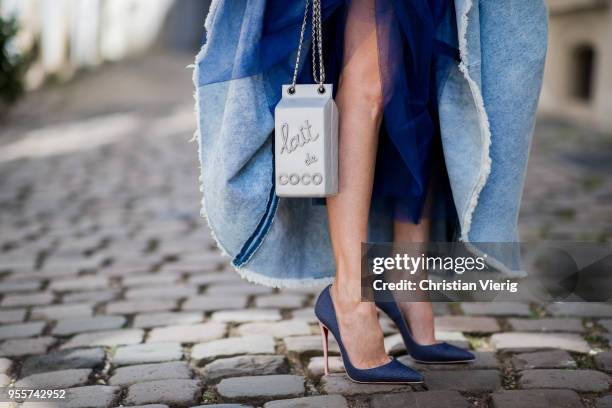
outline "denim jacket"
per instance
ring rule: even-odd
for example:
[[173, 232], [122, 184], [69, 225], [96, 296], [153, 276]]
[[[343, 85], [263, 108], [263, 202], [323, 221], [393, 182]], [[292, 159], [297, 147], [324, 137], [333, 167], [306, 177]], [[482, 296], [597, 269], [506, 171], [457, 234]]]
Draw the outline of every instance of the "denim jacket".
[[[253, 282], [276, 287], [291, 287], [328, 282], [336, 272], [330, 242], [325, 207], [313, 205], [310, 199], [279, 198], [275, 195], [273, 179], [273, 117], [269, 102], [279, 99], [281, 85], [290, 81], [285, 75], [272, 69], [265, 73], [202, 85], [202, 73], [208, 64], [220, 64], [237, 48], [256, 41], [261, 31], [265, 0], [213, 0], [206, 22], [207, 40], [196, 57], [193, 74], [198, 125], [197, 138], [201, 165], [202, 211], [220, 248], [231, 257], [232, 263], [241, 276]], [[543, 0], [455, 0], [455, 15], [449, 15], [455, 29], [439, 33], [441, 38], [459, 47], [461, 62], [438, 76], [439, 111], [444, 155], [460, 227], [459, 239], [467, 243], [477, 253], [487, 252], [488, 264], [509, 275], [521, 273], [519, 251], [496, 250], [481, 243], [518, 243], [517, 222], [526, 167], [543, 73], [547, 42], [547, 11]], [[392, 219], [378, 219], [370, 225], [369, 240], [390, 241], [392, 236]]]

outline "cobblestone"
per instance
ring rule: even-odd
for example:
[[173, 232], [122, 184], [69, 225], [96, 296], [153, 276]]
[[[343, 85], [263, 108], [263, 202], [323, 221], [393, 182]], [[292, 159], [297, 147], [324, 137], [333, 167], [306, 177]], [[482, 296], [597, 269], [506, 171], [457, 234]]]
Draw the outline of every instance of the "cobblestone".
[[99, 346], [112, 347], [122, 345], [137, 344], [142, 341], [144, 334], [143, 330], [135, 329], [122, 329], [120, 330], [115, 330], [84, 333], [76, 335], [61, 346], [61, 349], [65, 349], [83, 347], [94, 347]]
[[12, 361], [10, 359], [4, 358], [0, 358], [0, 373], [5, 374], [9, 373], [10, 372], [13, 365]]
[[506, 333], [496, 333], [491, 338], [491, 342], [496, 349], [501, 350], [541, 349], [546, 349], [555, 348], [582, 353], [588, 353], [591, 349], [587, 342], [582, 337], [575, 334], [561, 333], [557, 334], [547, 333], [534, 333], [512, 332]]
[[561, 350], [554, 350], [550, 351], [544, 351], [529, 353], [518, 354], [512, 357], [511, 362], [516, 370], [522, 370], [538, 368], [576, 368], [577, 365], [575, 361], [568, 352]]
[[64, 304], [35, 307], [31, 310], [30, 318], [36, 320], [36, 319], [47, 320], [56, 320], [75, 317], [88, 317], [93, 315], [93, 305], [86, 303], [72, 303], [68, 304]]
[[27, 339], [12, 339], [4, 341], [0, 345], [0, 357], [13, 357], [34, 354], [42, 354], [46, 352], [48, 348], [56, 342], [56, 338], [46, 336]]
[[253, 406], [252, 405], [248, 405], [235, 403], [229, 403], [227, 404], [210, 404], [202, 405], [195, 407], [191, 407], [194, 408], [253, 408]]
[[570, 390], [508, 390], [498, 391], [492, 394], [492, 404], [493, 408], [514, 408], [518, 407], [541, 408], [581, 408], [583, 405], [578, 394]]
[[[91, 386], [71, 388], [66, 390], [66, 399], [62, 399], [61, 408], [107, 408], [114, 407], [120, 399], [121, 388], [117, 387], [108, 387], [104, 385], [91, 385]], [[59, 405], [54, 402], [46, 403], [38, 401], [30, 402], [21, 403], [21, 408], [55, 408]]]
[[60, 351], [55, 351], [50, 353], [33, 356], [28, 357], [24, 362], [21, 368], [21, 375], [28, 375], [43, 372], [68, 369], [93, 368], [103, 365], [105, 357], [104, 349], [99, 348], [94, 348], [90, 349], [75, 349]]
[[51, 282], [48, 288], [53, 291], [63, 292], [74, 291], [82, 291], [100, 289], [105, 289], [109, 285], [108, 278], [104, 276], [89, 276], [76, 278], [62, 279], [56, 279]]
[[160, 313], [151, 313], [139, 314], [134, 317], [133, 328], [148, 328], [161, 327], [173, 325], [188, 325], [202, 322], [204, 319], [203, 313], [193, 312], [164, 312]]
[[[71, 388], [67, 390], [67, 397], [65, 401], [62, 401], [62, 408], [82, 408], [86, 407], [93, 408], [106, 408], [114, 406], [118, 402], [120, 395], [120, 388], [118, 387], [98, 385]], [[30, 402], [23, 404], [23, 408], [40, 408], [40, 402]]]
[[226, 296], [205, 295], [201, 296], [196, 296], [188, 298], [183, 304], [182, 309], [188, 311], [194, 311], [211, 312], [235, 309], [242, 309], [246, 307], [248, 300], [248, 296]]
[[286, 320], [278, 322], [258, 322], [241, 324], [236, 330], [239, 335], [249, 335], [268, 334], [278, 338], [283, 338], [293, 336], [307, 335], [311, 334], [311, 329], [308, 323], [302, 320]]
[[612, 319], [603, 319], [597, 322], [609, 332], [612, 332]]
[[155, 287], [137, 288], [129, 289], [124, 296], [128, 299], [176, 299], [185, 298], [197, 294], [197, 288], [192, 286], [182, 286], [174, 285], [170, 287], [163, 286]]
[[322, 396], [314, 396], [272, 401], [268, 402], [263, 405], [263, 408], [348, 408], [348, 404], [345, 398], [339, 395], [326, 395]]
[[12, 292], [27, 292], [34, 291], [38, 289], [42, 286], [42, 282], [38, 280], [33, 280], [29, 281], [12, 281], [0, 283], [0, 294], [9, 294]]
[[507, 302], [469, 302], [461, 304], [462, 311], [467, 315], [490, 316], [530, 316], [531, 314], [528, 304]]
[[5, 387], [10, 385], [12, 381], [12, 378], [8, 375], [4, 373], [0, 373], [0, 387]]
[[206, 286], [206, 294], [212, 294], [216, 296], [221, 295], [261, 295], [268, 294], [272, 293], [273, 289], [269, 287], [249, 284], [245, 282], [238, 283], [233, 283], [229, 284], [225, 283], [217, 283]]
[[233, 357], [217, 359], [203, 367], [201, 371], [205, 381], [214, 382], [224, 378], [244, 376], [258, 376], [288, 373], [289, 367], [284, 356], [278, 355], [245, 355]]
[[304, 377], [293, 375], [270, 375], [268, 376], [252, 376], [223, 379], [216, 387], [217, 391], [221, 397], [231, 400], [255, 400], [268, 399], [287, 398], [305, 395]]
[[424, 373], [425, 381], [429, 390], [453, 390], [470, 393], [476, 393], [491, 392], [501, 388], [501, 375], [499, 371], [495, 370], [473, 370], [467, 371], [463, 370], [445, 371], [432, 370]]
[[62, 336], [86, 332], [97, 331], [101, 331], [113, 329], [118, 329], [124, 326], [126, 322], [126, 318], [122, 316], [95, 316], [88, 318], [79, 318], [63, 319], [56, 322], [56, 324], [52, 330], [52, 334]]
[[88, 379], [92, 373], [92, 369], [66, 369], [68, 370], [51, 371], [43, 373], [33, 374], [23, 378], [16, 382], [15, 387], [31, 388], [68, 388], [87, 384]]
[[26, 323], [7, 325], [0, 327], [0, 340], [18, 338], [28, 337], [32, 337], [38, 335], [42, 333], [46, 324], [43, 322], [34, 322], [30, 323]]
[[147, 342], [174, 342], [189, 343], [204, 342], [219, 339], [224, 337], [227, 330], [225, 324], [214, 322], [208, 322], [199, 324], [170, 326], [162, 327], [152, 329], [147, 338]]
[[597, 399], [597, 408], [612, 408], [612, 395], [608, 395], [601, 398]]
[[240, 276], [233, 271], [228, 271], [224, 272], [200, 273], [189, 276], [187, 280], [187, 283], [200, 286], [205, 285], [217, 283], [223, 283], [240, 282], [241, 280]]
[[[309, 361], [307, 368], [310, 377], [317, 379], [324, 375], [324, 358], [319, 356], [315, 356], [317, 357], [312, 357]], [[330, 373], [344, 373], [344, 366], [342, 360], [340, 356], [328, 356], [328, 364]]]
[[9, 294], [5, 296], [0, 303], [0, 306], [5, 307], [30, 306], [39, 305], [47, 305], [53, 302], [55, 297], [52, 293], [46, 292], [40, 292], [42, 293], [24, 294]]
[[305, 302], [305, 297], [303, 296], [292, 294], [276, 294], [272, 295], [267, 295], [257, 296], [255, 300], [255, 306], [261, 308], [295, 309], [303, 307]]
[[151, 312], [169, 311], [175, 309], [177, 306], [177, 301], [169, 299], [160, 300], [156, 299], [138, 299], [140, 300], [119, 301], [110, 303], [106, 305], [106, 312], [110, 314], [131, 314]]
[[275, 321], [281, 320], [281, 315], [279, 311], [274, 309], [244, 309], [246, 310], [224, 311], [220, 311], [212, 313], [212, 319], [216, 321], [223, 322], [243, 323], [246, 322]]
[[16, 323], [24, 321], [27, 311], [24, 307], [23, 309], [14, 309], [0, 310], [0, 324]]
[[192, 349], [191, 355], [194, 360], [208, 360], [221, 357], [228, 357], [243, 354], [275, 354], [275, 343], [273, 337], [265, 335], [247, 336], [235, 337], [196, 344]]
[[508, 322], [514, 331], [532, 332], [571, 332], [582, 333], [586, 331], [580, 319], [566, 318], [546, 318], [544, 319], [508, 319]]
[[197, 380], [172, 379], [168, 380], [151, 381], [135, 384], [129, 387], [125, 402], [130, 405], [138, 405], [154, 403], [160, 403], [169, 405], [188, 406], [197, 404], [200, 398], [201, 388]]
[[[311, 335], [309, 336], [302, 336], [288, 337], [284, 339], [286, 349], [289, 355], [298, 359], [310, 357], [316, 355], [322, 355], [323, 351], [322, 341], [320, 335]], [[338, 354], [340, 349], [334, 339], [329, 337], [328, 352]]]
[[109, 385], [122, 385], [120, 386], [130, 385], [141, 382], [171, 379], [191, 379], [191, 370], [186, 362], [175, 361], [164, 363], [136, 365], [117, 368], [109, 379]]
[[400, 408], [407, 407], [430, 408], [448, 407], [457, 408], [468, 408], [471, 406], [468, 400], [459, 393], [455, 391], [429, 391], [423, 392], [399, 393], [376, 395], [371, 398], [370, 405], [371, 408]]
[[73, 292], [67, 293], [62, 296], [62, 301], [65, 303], [70, 303], [81, 302], [86, 301], [94, 303], [99, 303], [108, 302], [116, 299], [119, 295], [119, 291], [115, 289], [110, 289], [108, 290], [85, 291]]
[[610, 385], [610, 379], [606, 374], [592, 370], [569, 370], [547, 369], [545, 370], [529, 370], [523, 371], [520, 375], [518, 383], [520, 388], [531, 389], [548, 388], [569, 389], [581, 392], [599, 392], [607, 390]]
[[608, 351], [607, 352], [603, 352], [598, 354], [594, 356], [594, 361], [597, 368], [603, 371], [610, 373], [612, 373], [612, 352]]
[[183, 351], [179, 343], [153, 343], [149, 344], [142, 344], [118, 347], [113, 357], [113, 362], [118, 366], [134, 364], [152, 363], [165, 362], [175, 360], [179, 360], [183, 358]]
[[318, 321], [314, 313], [314, 309], [311, 307], [307, 308], [294, 310], [291, 313], [293, 318], [306, 321], [310, 323], [317, 323]]
[[491, 333], [498, 332], [501, 330], [497, 321], [493, 318], [487, 317], [465, 316], [437, 316], [435, 323], [436, 330], [451, 332], [480, 333]]
[[321, 378], [321, 387], [324, 392], [328, 394], [340, 394], [345, 396], [368, 395], [379, 393], [385, 393], [401, 391], [411, 391], [411, 387], [409, 385], [397, 384], [359, 384], [352, 381], [344, 374], [331, 374]]
[[146, 405], [141, 405], [131, 406], [131, 408], [168, 408], [168, 406], [164, 404], [144, 404]]
[[550, 304], [546, 310], [554, 316], [567, 316], [590, 317], [612, 317], [612, 304], [603, 303], [585, 302], [574, 303], [569, 302], [557, 303]]
[[166, 285], [171, 285], [179, 281], [181, 275], [174, 273], [160, 272], [158, 273], [148, 273], [133, 275], [124, 276], [122, 280], [122, 286], [127, 287], [132, 287], [144, 285], [150, 286], [159, 285], [163, 286]]

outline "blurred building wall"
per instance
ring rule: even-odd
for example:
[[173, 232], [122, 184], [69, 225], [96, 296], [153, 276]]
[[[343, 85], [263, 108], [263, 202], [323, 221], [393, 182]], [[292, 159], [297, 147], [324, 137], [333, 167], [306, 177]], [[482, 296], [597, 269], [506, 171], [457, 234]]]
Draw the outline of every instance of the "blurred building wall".
[[16, 42], [17, 47], [24, 50], [38, 49], [38, 57], [27, 78], [30, 87], [35, 87], [51, 74], [68, 76], [78, 68], [96, 65], [104, 61], [113, 61], [145, 52], [155, 46], [177, 49], [190, 49], [195, 52], [203, 31], [203, 22], [210, 0], [0, 0], [0, 15], [4, 17], [17, 16], [21, 26], [21, 32]]
[[549, 47], [540, 108], [542, 113], [548, 114], [591, 127], [606, 130], [612, 130], [612, 0], [548, 0], [550, 14], [549, 25]]

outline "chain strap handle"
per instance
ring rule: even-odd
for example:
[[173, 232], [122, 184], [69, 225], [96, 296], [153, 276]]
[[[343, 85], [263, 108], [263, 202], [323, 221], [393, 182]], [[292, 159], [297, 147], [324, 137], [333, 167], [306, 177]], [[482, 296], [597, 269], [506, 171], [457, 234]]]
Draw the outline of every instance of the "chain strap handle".
[[[319, 84], [318, 92], [322, 94], [325, 93], [324, 80], [325, 82], [325, 75], [323, 55], [322, 34], [321, 0], [312, 0], [312, 68], [314, 81]], [[310, 0], [306, 0], [305, 10], [300, 33], [300, 37], [291, 86], [287, 89], [289, 94], [295, 94], [300, 58], [302, 50], [310, 5]], [[317, 56], [319, 65], [317, 73]]]
[[[325, 75], [323, 63], [322, 36], [322, 28], [321, 5], [321, 0], [313, 0], [313, 4], [312, 17], [313, 21], [312, 40], [313, 48], [312, 46], [313, 76], [314, 79], [322, 88], [324, 83]], [[315, 51], [315, 46], [318, 50], [319, 68], [319, 80], [317, 80], [316, 66], [315, 62], [316, 58]]]

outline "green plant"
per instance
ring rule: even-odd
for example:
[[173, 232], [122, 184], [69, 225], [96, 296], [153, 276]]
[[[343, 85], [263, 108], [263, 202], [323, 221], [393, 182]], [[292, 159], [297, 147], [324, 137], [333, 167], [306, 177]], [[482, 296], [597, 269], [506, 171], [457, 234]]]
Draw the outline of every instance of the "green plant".
[[18, 32], [19, 28], [17, 20], [13, 17], [7, 19], [0, 16], [0, 101], [9, 104], [13, 103], [21, 96], [24, 91], [24, 77], [31, 60], [30, 56], [26, 53], [20, 53], [15, 50], [13, 45], [14, 39]]

